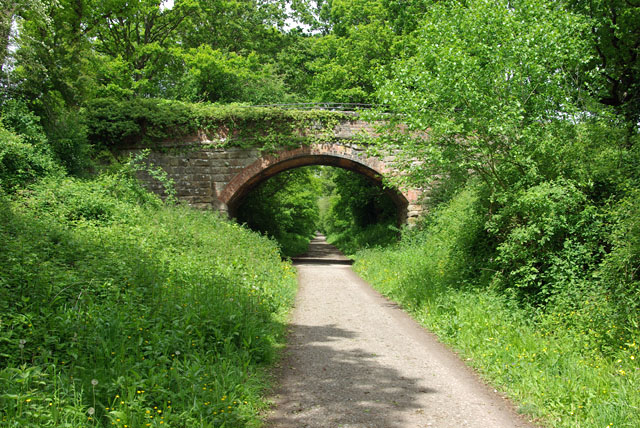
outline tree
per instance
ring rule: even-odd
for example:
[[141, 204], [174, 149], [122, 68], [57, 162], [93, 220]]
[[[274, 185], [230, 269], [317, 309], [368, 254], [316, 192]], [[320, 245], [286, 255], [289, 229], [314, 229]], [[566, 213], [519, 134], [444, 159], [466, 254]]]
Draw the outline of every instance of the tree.
[[376, 80], [380, 79], [383, 67], [399, 54], [404, 30], [410, 31], [411, 26], [402, 27], [399, 23], [400, 18], [394, 14], [399, 11], [386, 8], [392, 3], [380, 0], [359, 0], [355, 1], [333, 0], [327, 2], [321, 10], [320, 16], [324, 21], [324, 28], [329, 34], [313, 38], [312, 44], [315, 55], [307, 65], [313, 74], [309, 92], [316, 101], [324, 101], [366, 103], [376, 102], [376, 98], [374, 93]]
[[46, 8], [45, 3], [41, 0], [0, 0], [0, 71], [2, 73], [8, 53], [8, 49], [11, 43], [11, 38], [12, 28], [16, 21], [24, 15], [32, 14], [32, 19], [34, 14], [41, 19], [46, 17]]
[[395, 61], [389, 68], [390, 78], [381, 82], [377, 93], [380, 101], [397, 113], [392, 128], [398, 123], [406, 124], [409, 132], [395, 134], [403, 142], [401, 147], [408, 179], [414, 178], [421, 186], [433, 176], [468, 170], [479, 176], [494, 190], [507, 189], [519, 182], [534, 181], [541, 175], [552, 176], [560, 171], [558, 161], [553, 161], [553, 155], [562, 155], [564, 143], [574, 137], [576, 122], [588, 122], [592, 116], [593, 106], [584, 88], [583, 67], [592, 59], [586, 35], [589, 31], [588, 21], [553, 4], [531, 0], [513, 1], [470, 0], [433, 3], [428, 9], [420, 27], [415, 34], [415, 53]]
[[86, 97], [90, 95], [95, 85], [92, 53], [90, 49], [89, 41], [84, 35], [85, 4], [84, 0], [61, 0], [54, 2], [44, 3], [42, 8], [37, 7], [36, 1], [30, 4], [35, 7], [21, 9], [16, 15], [17, 36], [15, 40], [15, 50], [11, 54], [13, 62], [5, 86], [7, 97], [25, 103], [41, 122], [49, 145], [58, 161], [71, 173], [81, 173], [88, 163], [89, 148], [80, 108]]
[[595, 77], [591, 82], [590, 89], [603, 104], [613, 106], [627, 123], [629, 132], [627, 139], [638, 132], [638, 123], [640, 119], [640, 2], [628, 0], [570, 0], [569, 5], [571, 9], [590, 18], [591, 26], [591, 38], [596, 55], [587, 70]]
[[209, 46], [203, 45], [198, 48], [183, 53], [181, 57], [186, 66], [183, 77], [183, 85], [177, 87], [176, 97], [192, 101], [227, 102], [248, 102], [254, 104], [260, 104], [286, 102], [287, 96], [284, 84], [271, 65], [262, 63], [258, 55], [254, 53], [243, 56], [233, 52], [229, 53], [214, 50]]
[[112, 0], [108, 1], [92, 1], [89, 5], [90, 16], [86, 18], [87, 31], [94, 40], [93, 47], [106, 63], [107, 77], [111, 77], [121, 85], [125, 85], [134, 91], [140, 86], [144, 92], [148, 85], [170, 60], [171, 52], [170, 48], [176, 44], [177, 31], [189, 15], [196, 13], [197, 3], [191, 0], [177, 0], [171, 9], [163, 8], [160, 0], [146, 0], [131, 2], [123, 0]]
[[[176, 0], [172, 8], [166, 8], [160, 0], [147, 0], [136, 2], [120, 0], [93, 3], [91, 16], [87, 20], [88, 33], [94, 38], [94, 48], [101, 57], [99, 73], [104, 95], [126, 96], [135, 95], [193, 100], [224, 101], [251, 101], [244, 92], [235, 97], [214, 95], [210, 90], [195, 95], [193, 82], [198, 80], [198, 75], [207, 74], [206, 66], [200, 67], [193, 62], [195, 58], [205, 56], [205, 62], [210, 65], [213, 56], [219, 56], [214, 62], [240, 66], [239, 73], [229, 72], [232, 82], [209, 82], [209, 84], [230, 87], [235, 85], [233, 75], [245, 73], [246, 64], [252, 62], [267, 64], [271, 62], [280, 48], [283, 35], [279, 30], [284, 20], [284, 2], [280, 0], [245, 1], [196, 0]], [[269, 66], [259, 67], [257, 74], [264, 78], [269, 72]], [[279, 85], [277, 76], [269, 76], [267, 86]], [[251, 73], [256, 73], [256, 67], [252, 66]], [[249, 58], [257, 55], [257, 61]]]
[[189, 48], [195, 48], [205, 45], [224, 52], [235, 52], [243, 55], [254, 52], [269, 58], [274, 58], [277, 52], [281, 50], [283, 34], [280, 30], [283, 28], [286, 15], [285, 0], [205, 0], [197, 2], [198, 6], [187, 18], [185, 23], [179, 28], [180, 39], [183, 46]]

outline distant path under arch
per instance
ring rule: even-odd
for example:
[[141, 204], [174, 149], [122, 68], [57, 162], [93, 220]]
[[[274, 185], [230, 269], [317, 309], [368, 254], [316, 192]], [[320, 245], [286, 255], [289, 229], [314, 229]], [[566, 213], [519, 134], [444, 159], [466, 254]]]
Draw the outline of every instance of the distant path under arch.
[[284, 150], [276, 154], [263, 156], [246, 167], [233, 178], [225, 187], [219, 196], [220, 201], [227, 205], [229, 215], [234, 216], [237, 208], [247, 194], [260, 183], [284, 171], [295, 168], [312, 165], [324, 165], [338, 167], [353, 171], [362, 175], [376, 185], [382, 187], [397, 207], [398, 219], [400, 223], [406, 223], [409, 211], [415, 216], [416, 212], [418, 193], [414, 191], [401, 191], [387, 187], [383, 187], [382, 182], [385, 175], [391, 172], [382, 160], [366, 155], [363, 149], [357, 146], [332, 143], [325, 143], [305, 146], [290, 150]]

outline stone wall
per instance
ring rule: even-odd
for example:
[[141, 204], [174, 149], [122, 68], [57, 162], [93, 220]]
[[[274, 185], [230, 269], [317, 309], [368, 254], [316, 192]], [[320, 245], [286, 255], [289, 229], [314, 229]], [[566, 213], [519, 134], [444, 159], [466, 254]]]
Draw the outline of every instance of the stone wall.
[[[341, 122], [335, 129], [330, 142], [319, 142], [293, 149], [284, 150], [272, 155], [262, 155], [257, 148], [223, 147], [221, 141], [209, 140], [205, 133], [178, 140], [160, 142], [151, 151], [147, 160], [154, 165], [161, 167], [175, 183], [177, 197], [195, 208], [213, 209], [233, 215], [235, 209], [249, 191], [261, 182], [282, 171], [306, 165], [330, 165], [349, 169], [364, 175], [375, 183], [381, 184], [382, 176], [395, 173], [392, 166], [393, 155], [380, 159], [368, 156], [362, 147], [357, 144], [357, 137], [364, 135], [373, 135], [374, 131], [370, 124], [359, 120]], [[419, 189], [406, 189], [399, 191], [387, 188], [388, 193], [397, 205], [400, 222], [413, 221], [422, 211], [420, 200], [422, 193]], [[147, 174], [142, 174], [141, 178], [152, 191], [162, 194], [162, 185]], [[132, 147], [119, 151], [124, 155], [139, 152], [143, 148]]]

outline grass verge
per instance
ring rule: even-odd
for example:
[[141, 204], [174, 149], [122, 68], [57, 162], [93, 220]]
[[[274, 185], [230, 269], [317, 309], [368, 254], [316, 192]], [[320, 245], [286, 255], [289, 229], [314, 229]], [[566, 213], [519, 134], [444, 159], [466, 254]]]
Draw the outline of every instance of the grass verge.
[[286, 318], [295, 290], [295, 276], [291, 265], [281, 261], [276, 244], [212, 213], [196, 212], [184, 207], [169, 207], [137, 187], [134, 181], [118, 175], [105, 175], [94, 181], [61, 179], [46, 181], [14, 198], [0, 197], [0, 410], [0, 426], [193, 427], [260, 426], [259, 413], [265, 406], [262, 395], [267, 381], [266, 369], [283, 343]]

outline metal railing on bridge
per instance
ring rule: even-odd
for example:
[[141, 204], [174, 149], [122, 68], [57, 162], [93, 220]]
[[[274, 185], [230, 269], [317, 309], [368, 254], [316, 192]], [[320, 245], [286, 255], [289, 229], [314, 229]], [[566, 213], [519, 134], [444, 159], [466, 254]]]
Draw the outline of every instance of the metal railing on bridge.
[[247, 106], [246, 107], [276, 108], [298, 110], [323, 110], [334, 111], [351, 112], [361, 110], [382, 109], [386, 112], [386, 106], [377, 104], [355, 103], [316, 102], [315, 102], [313, 103], [295, 103], [273, 104], [263, 104]]

